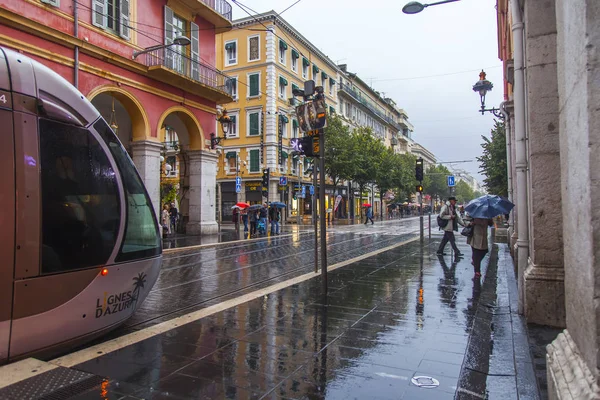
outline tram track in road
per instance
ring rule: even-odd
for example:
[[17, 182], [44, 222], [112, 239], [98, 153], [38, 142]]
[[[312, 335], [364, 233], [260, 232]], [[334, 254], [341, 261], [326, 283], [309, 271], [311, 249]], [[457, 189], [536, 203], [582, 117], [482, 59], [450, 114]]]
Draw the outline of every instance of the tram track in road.
[[[123, 330], [136, 330], [188, 312], [194, 309], [200, 309], [291, 278], [313, 271], [313, 238], [306, 237], [303, 241], [307, 247], [301, 251], [288, 252], [287, 256], [269, 259], [265, 261], [251, 262], [243, 267], [221, 271], [190, 280], [190, 276], [182, 275], [183, 281], [175, 285], [164, 286], [159, 283], [164, 276], [162, 272], [159, 281], [149, 295], [147, 300], [125, 326]], [[335, 233], [341, 241], [328, 243], [328, 250], [335, 249], [335, 253], [327, 252], [330, 265], [370, 253], [418, 234], [418, 226], [415, 231], [413, 224], [399, 224], [366, 234], [352, 235], [357, 232]], [[245, 282], [240, 280], [231, 285], [231, 280], [244, 275], [259, 278]], [[292, 244], [289, 240], [287, 244], [275, 245], [279, 248], [289, 248]], [[213, 267], [219, 262], [219, 257], [212, 259]], [[267, 248], [263, 248], [254, 253], [264, 252]], [[229, 255], [220, 259], [229, 259]], [[204, 290], [208, 286], [213, 290]], [[355, 236], [348, 239], [346, 235]], [[282, 262], [288, 258], [288, 263]], [[164, 304], [171, 304], [167, 308]], [[198, 261], [204, 263], [209, 261]]]

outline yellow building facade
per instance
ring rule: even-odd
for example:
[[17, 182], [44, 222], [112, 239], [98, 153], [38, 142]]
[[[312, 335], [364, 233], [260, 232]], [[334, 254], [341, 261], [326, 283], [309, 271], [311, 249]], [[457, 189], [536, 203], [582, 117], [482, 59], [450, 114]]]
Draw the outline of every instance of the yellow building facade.
[[[227, 134], [220, 133], [221, 139], [218, 150], [217, 182], [219, 191], [220, 220], [231, 220], [231, 208], [236, 202], [261, 203], [267, 201], [280, 201], [285, 203], [287, 218], [292, 220], [312, 213], [310, 187], [312, 179], [309, 171], [312, 164], [303, 157], [293, 156], [289, 139], [302, 137], [295, 114], [295, 108], [301, 98], [294, 99], [292, 92], [294, 88], [302, 89], [306, 80], [314, 80], [318, 86], [323, 86], [329, 113], [337, 109], [337, 90], [339, 71], [334, 62], [327, 57], [277, 14], [273, 11], [234, 21], [233, 30], [217, 35], [216, 40], [217, 68], [232, 78], [234, 102], [223, 105], [232, 120], [232, 126]], [[268, 168], [270, 174], [268, 197], [263, 197], [262, 188], [263, 171]], [[328, 188], [327, 208], [333, 207], [333, 188]], [[302, 185], [306, 195], [302, 197]]]

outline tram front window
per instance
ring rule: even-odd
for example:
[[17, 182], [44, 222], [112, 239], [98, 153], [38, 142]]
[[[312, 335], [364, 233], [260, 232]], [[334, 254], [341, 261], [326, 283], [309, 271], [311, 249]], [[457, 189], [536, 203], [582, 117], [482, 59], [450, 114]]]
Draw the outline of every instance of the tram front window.
[[120, 171], [126, 193], [127, 213], [127, 220], [123, 244], [115, 261], [119, 262], [158, 255], [161, 251], [158, 226], [154, 217], [154, 209], [141, 180], [132, 162], [127, 153], [113, 132], [104, 120], [100, 119], [94, 124], [94, 128], [108, 145]]
[[51, 273], [102, 265], [106, 263], [116, 243], [120, 218], [120, 207], [116, 177], [108, 158], [98, 142], [88, 130], [40, 118], [39, 122], [42, 216], [42, 273]]

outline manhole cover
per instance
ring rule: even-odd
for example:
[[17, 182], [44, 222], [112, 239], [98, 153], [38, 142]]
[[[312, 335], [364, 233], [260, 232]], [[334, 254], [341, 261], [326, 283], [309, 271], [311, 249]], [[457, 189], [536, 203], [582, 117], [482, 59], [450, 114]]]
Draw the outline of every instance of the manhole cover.
[[411, 382], [415, 385], [419, 387], [430, 388], [434, 388], [439, 386], [439, 381], [434, 378], [426, 376], [414, 376], [411, 380]]

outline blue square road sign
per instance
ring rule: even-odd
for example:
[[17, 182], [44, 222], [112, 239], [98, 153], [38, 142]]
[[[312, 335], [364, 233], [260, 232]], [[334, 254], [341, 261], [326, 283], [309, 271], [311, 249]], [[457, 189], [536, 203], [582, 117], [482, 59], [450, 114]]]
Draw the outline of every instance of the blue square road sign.
[[448, 176], [447, 179], [447, 183], [448, 187], [454, 187], [455, 185], [455, 177], [453, 176]]

